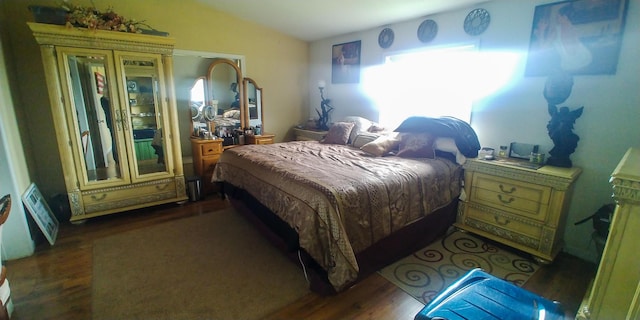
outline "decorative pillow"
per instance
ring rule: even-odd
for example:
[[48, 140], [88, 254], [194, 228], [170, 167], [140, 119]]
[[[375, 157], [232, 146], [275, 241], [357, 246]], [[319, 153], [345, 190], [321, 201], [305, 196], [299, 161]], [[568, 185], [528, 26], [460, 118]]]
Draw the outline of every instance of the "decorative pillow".
[[224, 112], [223, 115], [224, 118], [228, 118], [239, 119], [240, 117], [240, 110], [236, 109], [231, 109]]
[[354, 127], [350, 135], [349, 139], [349, 143], [353, 143], [357, 135], [362, 132], [367, 132], [370, 127], [371, 127], [373, 123], [372, 121], [362, 117], [356, 116], [347, 116], [341, 121], [346, 122], [350, 122], [354, 123]]
[[400, 142], [400, 140], [390, 136], [380, 136], [373, 141], [368, 143], [364, 145], [360, 148], [361, 150], [378, 157], [383, 156], [387, 154], [397, 148]]
[[331, 126], [329, 130], [322, 143], [327, 144], [337, 144], [346, 145], [349, 140], [350, 134], [355, 124], [351, 122], [337, 122]]
[[[368, 132], [364, 132], [362, 133], [358, 133], [355, 138], [352, 142], [352, 146], [355, 148], [360, 148], [366, 144], [375, 140], [379, 137], [380, 137], [380, 134], [377, 134]], [[353, 130], [352, 133], [353, 135]]]
[[405, 133], [401, 135], [399, 150], [396, 155], [400, 157], [411, 158], [426, 158], [435, 159], [435, 153], [433, 145], [435, 140], [433, 136], [429, 133]]

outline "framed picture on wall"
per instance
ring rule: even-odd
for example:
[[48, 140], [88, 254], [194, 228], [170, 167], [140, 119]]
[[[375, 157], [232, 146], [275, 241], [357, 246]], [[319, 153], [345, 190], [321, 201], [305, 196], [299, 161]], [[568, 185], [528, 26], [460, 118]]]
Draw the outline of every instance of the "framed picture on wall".
[[332, 50], [332, 84], [349, 83], [359, 83], [360, 77], [360, 62], [361, 40], [351, 42], [333, 45]]
[[578, 0], [559, 2], [537, 6], [534, 13], [525, 76], [545, 76], [557, 72], [566, 72], [575, 75], [615, 74], [617, 66], [625, 22], [628, 0]]

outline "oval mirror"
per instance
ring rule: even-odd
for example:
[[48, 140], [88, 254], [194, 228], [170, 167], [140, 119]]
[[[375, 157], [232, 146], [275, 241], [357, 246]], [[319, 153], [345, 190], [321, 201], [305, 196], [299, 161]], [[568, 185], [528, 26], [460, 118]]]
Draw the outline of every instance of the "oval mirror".
[[226, 59], [218, 59], [210, 65], [208, 75], [208, 86], [209, 102], [203, 112], [206, 120], [210, 122], [214, 134], [220, 137], [222, 137], [236, 129], [240, 130], [245, 127], [245, 117], [243, 109], [243, 90], [242, 75], [238, 66], [232, 60]]
[[244, 78], [244, 84], [246, 101], [245, 104], [247, 107], [248, 126], [253, 127], [260, 127], [262, 132], [264, 132], [263, 115], [263, 111], [262, 90], [253, 79], [249, 78]]

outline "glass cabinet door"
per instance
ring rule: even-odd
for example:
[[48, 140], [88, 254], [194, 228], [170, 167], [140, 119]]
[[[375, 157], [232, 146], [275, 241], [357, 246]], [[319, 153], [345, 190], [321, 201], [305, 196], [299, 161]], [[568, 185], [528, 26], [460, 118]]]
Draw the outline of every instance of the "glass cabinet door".
[[155, 176], [169, 172], [167, 157], [170, 153], [164, 130], [164, 118], [165, 102], [163, 90], [161, 60], [159, 55], [143, 55], [137, 56], [128, 54], [117, 55], [126, 93], [121, 103], [126, 106], [129, 133], [126, 140], [131, 147], [132, 172], [134, 179], [144, 179], [144, 176]]
[[77, 158], [76, 169], [79, 173], [80, 184], [84, 186], [112, 184], [117, 184], [128, 181], [126, 158], [122, 163], [121, 157], [125, 155], [123, 141], [119, 136], [123, 129], [118, 105], [110, 103], [114, 96], [110, 86], [115, 86], [115, 80], [111, 51], [70, 48], [58, 48], [58, 63], [61, 70], [61, 82], [65, 103], [67, 122], [74, 125], [69, 126], [71, 141], [71, 145], [74, 150], [73, 156]]

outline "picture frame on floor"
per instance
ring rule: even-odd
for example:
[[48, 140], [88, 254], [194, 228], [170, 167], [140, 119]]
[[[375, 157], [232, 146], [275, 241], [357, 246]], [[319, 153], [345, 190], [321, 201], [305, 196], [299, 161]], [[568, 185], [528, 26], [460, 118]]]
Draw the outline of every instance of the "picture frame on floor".
[[35, 184], [33, 182], [27, 189], [23, 195], [22, 198], [24, 204], [30, 214], [51, 245], [54, 245], [57, 237], [59, 227], [59, 223], [52, 211]]

